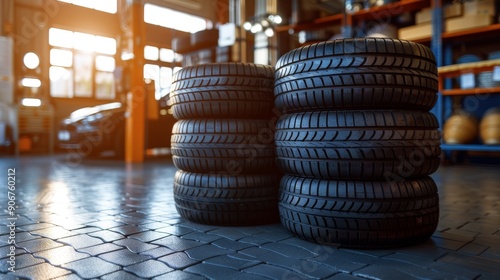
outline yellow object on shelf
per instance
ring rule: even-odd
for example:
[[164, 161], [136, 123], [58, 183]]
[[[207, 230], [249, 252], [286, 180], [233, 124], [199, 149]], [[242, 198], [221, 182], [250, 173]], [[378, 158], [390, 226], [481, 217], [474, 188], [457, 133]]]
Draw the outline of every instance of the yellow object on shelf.
[[430, 38], [432, 34], [432, 27], [431, 23], [426, 23], [422, 24], [400, 28], [398, 31], [398, 38], [404, 40], [416, 40], [421, 39]]
[[451, 116], [445, 123], [443, 129], [443, 138], [446, 144], [467, 144], [473, 142], [477, 138], [478, 132], [478, 128], [477, 121], [471, 115], [464, 113], [459, 113]]
[[[443, 17], [446, 18], [450, 18], [462, 16], [462, 3], [459, 3], [455, 4], [445, 5], [443, 8]], [[430, 23], [432, 19], [432, 8], [425, 8], [415, 14], [415, 23], [417, 24]]]
[[479, 15], [468, 15], [461, 17], [453, 18], [445, 20], [445, 32], [453, 32], [471, 29], [488, 26], [493, 23], [493, 16], [489, 15], [477, 14]]
[[500, 145], [500, 106], [489, 110], [486, 112], [480, 124], [480, 136], [484, 144], [493, 145]]
[[465, 1], [463, 5], [464, 5], [464, 15], [487, 15], [494, 16], [495, 14], [495, 0], [475, 0], [473, 1]]

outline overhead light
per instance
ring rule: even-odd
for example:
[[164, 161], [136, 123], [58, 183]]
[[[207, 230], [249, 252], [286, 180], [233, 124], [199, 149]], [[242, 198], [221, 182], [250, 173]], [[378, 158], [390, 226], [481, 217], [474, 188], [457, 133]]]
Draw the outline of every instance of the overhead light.
[[32, 107], [40, 107], [41, 105], [41, 101], [40, 99], [32, 98], [26, 98], [22, 99], [21, 103], [23, 106]]
[[259, 23], [255, 23], [251, 28], [251, 30], [249, 30], [253, 33], [256, 33], [261, 32], [263, 28], [261, 24]]
[[246, 21], [245, 23], [244, 21], [243, 28], [248, 31], [251, 30], [252, 26], [252, 24], [250, 22]]
[[124, 61], [130, 60], [134, 58], [134, 54], [131, 52], [123, 51], [121, 55], [121, 60]]
[[272, 37], [274, 36], [274, 32], [273, 28], [269, 27], [267, 28], [266, 28], [264, 32], [267, 37]]
[[29, 69], [34, 69], [38, 67], [40, 63], [40, 59], [39, 59], [38, 55], [33, 52], [29, 52], [24, 55], [23, 60], [24, 65]]
[[23, 78], [21, 84], [25, 87], [35, 88], [39, 88], [41, 85], [41, 81], [39, 79], [35, 78]]
[[275, 24], [280, 24], [282, 23], [282, 19], [281, 16], [277, 15], [275, 15], [272, 20]]

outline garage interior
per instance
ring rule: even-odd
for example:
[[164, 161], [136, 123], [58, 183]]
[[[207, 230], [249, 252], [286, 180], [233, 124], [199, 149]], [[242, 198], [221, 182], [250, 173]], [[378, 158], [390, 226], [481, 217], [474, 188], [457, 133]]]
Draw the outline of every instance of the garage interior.
[[[343, 0], [113, 0], [91, 1], [69, 0], [3, 0], [0, 4], [0, 168], [5, 177], [1, 196], [0, 273], [2, 279], [496, 279], [500, 273], [500, 69], [500, 2], [491, 0], [389, 0], [371, 1]], [[340, 148], [334, 149], [341, 157], [314, 158], [312, 148], [299, 145], [297, 162], [307, 160], [313, 166], [327, 165], [312, 171], [284, 166], [289, 159], [287, 129], [300, 129], [307, 136], [309, 130], [341, 131], [339, 118], [348, 118], [354, 111], [350, 136], [361, 130], [361, 140], [372, 131], [418, 130], [411, 120], [396, 126], [387, 115], [433, 119], [421, 129], [428, 131], [420, 147], [416, 141], [408, 151], [425, 151], [425, 157], [409, 159], [413, 172], [423, 165], [420, 177], [398, 178], [376, 177], [378, 158], [369, 171], [370, 153], [347, 154], [362, 165], [359, 177], [349, 163], [349, 176], [328, 169], [347, 158]], [[368, 233], [349, 231], [349, 238], [321, 239], [328, 226], [312, 218], [339, 212], [313, 209], [321, 203], [320, 193], [293, 194], [317, 183], [323, 191], [339, 188], [342, 182], [349, 186], [345, 196], [334, 201], [360, 201], [359, 210], [348, 209], [339, 216], [360, 217], [347, 227], [363, 228], [364, 220], [387, 218], [403, 220], [421, 214], [425, 203], [434, 204], [438, 220], [430, 233], [420, 240], [417, 223], [414, 235], [384, 236], [383, 220], [378, 220], [378, 227], [368, 226]], [[214, 170], [180, 158], [199, 154], [241, 152], [234, 142], [196, 143], [185, 140], [206, 128], [216, 135], [234, 123], [252, 131], [254, 123], [257, 138], [269, 137], [258, 123], [271, 127], [277, 148], [276, 158], [261, 160], [258, 156], [275, 147], [268, 142], [252, 142], [252, 162], [243, 156], [252, 171], [232, 174], [229, 169]], [[374, 108], [332, 104], [321, 108], [329, 99], [299, 101], [307, 94], [345, 94], [344, 88], [375, 88], [366, 77], [391, 74], [411, 77], [400, 87], [417, 96], [418, 106], [372, 101]], [[320, 89], [314, 76], [338, 72], [312, 67], [351, 57], [350, 68], [365, 54], [363, 50], [349, 50], [344, 42], [341, 53], [319, 57], [319, 48], [338, 50], [335, 42], [351, 37], [378, 48], [368, 54], [377, 66], [353, 69], [365, 73], [366, 86], [345, 84]], [[194, 192], [181, 197], [180, 189], [188, 191], [193, 180], [202, 174], [198, 188], [214, 188], [223, 193], [213, 181], [245, 178], [244, 186], [256, 178], [267, 182], [275, 212], [266, 212], [256, 206], [260, 201], [238, 195], [202, 200]], [[394, 39], [408, 40], [419, 51], [395, 50], [398, 61], [409, 61], [408, 67], [389, 65], [393, 53], [383, 47]], [[368, 189], [372, 181], [381, 182], [381, 192], [403, 186], [415, 191], [395, 202]], [[246, 98], [227, 115], [214, 117], [225, 110], [216, 98], [234, 92], [243, 92]], [[193, 82], [203, 92], [199, 107], [180, 106], [183, 93], [187, 97]], [[323, 137], [319, 145], [324, 148], [334, 143], [355, 148], [365, 142], [351, 140], [328, 141]], [[283, 213], [300, 213], [285, 205], [285, 196], [310, 214], [307, 219]], [[407, 150], [395, 148], [396, 171], [405, 168]], [[390, 213], [365, 214], [375, 204], [391, 204]], [[438, 191], [415, 199], [425, 181]], [[310, 87], [287, 91], [292, 76]], [[211, 84], [211, 78], [225, 71], [228, 64], [224, 85]], [[248, 109], [262, 101], [256, 96], [266, 96], [266, 112]], [[191, 198], [200, 216], [181, 211]], [[398, 140], [377, 141], [368, 139], [389, 151]], [[369, 125], [369, 115], [384, 117], [383, 124]], [[413, 223], [386, 226], [413, 232]], [[397, 87], [386, 77], [377, 87]], [[433, 80], [417, 86], [412, 76]], [[246, 213], [231, 221], [232, 208]], [[433, 97], [424, 98], [422, 92], [430, 92]], [[275, 160], [280, 170], [274, 177]], [[324, 207], [335, 199], [328, 197]], [[240, 206], [227, 206], [241, 200]], [[439, 156], [427, 154], [429, 148]], [[331, 127], [334, 118], [340, 125]], [[248, 90], [253, 81], [258, 86]], [[281, 127], [288, 120], [290, 127]]]

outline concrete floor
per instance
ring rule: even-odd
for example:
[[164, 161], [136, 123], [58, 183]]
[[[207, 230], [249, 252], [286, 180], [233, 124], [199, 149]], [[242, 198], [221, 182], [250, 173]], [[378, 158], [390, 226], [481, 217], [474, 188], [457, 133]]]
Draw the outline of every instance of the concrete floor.
[[[5, 225], [15, 222], [15, 241], [18, 249], [11, 253], [9, 244], [10, 226], [0, 226], [0, 279], [144, 279], [365, 279], [500, 279], [500, 171], [499, 167], [443, 166], [433, 176], [439, 188], [441, 213], [438, 229], [428, 241], [414, 246], [385, 250], [353, 250], [315, 244], [294, 237], [278, 224], [252, 227], [219, 227], [195, 224], [184, 220], [176, 213], [173, 197], [173, 176], [176, 170], [169, 158], [155, 159], [142, 164], [128, 165], [112, 160], [94, 160], [81, 161], [60, 155], [52, 157], [32, 156], [0, 159], [1, 209], [8, 209], [8, 169], [15, 168], [16, 183], [14, 216], [3, 210], [0, 215], [0, 224]], [[15, 254], [15, 273], [10, 272], [9, 254]]]

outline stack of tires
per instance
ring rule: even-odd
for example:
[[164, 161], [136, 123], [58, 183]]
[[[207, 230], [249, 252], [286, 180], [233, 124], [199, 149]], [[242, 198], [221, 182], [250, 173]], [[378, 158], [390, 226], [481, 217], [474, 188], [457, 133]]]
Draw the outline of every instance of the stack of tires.
[[438, 169], [440, 152], [440, 136], [437, 119], [429, 111], [435, 104], [438, 84], [435, 58], [427, 47], [412, 42], [387, 39], [366, 38], [329, 41], [298, 48], [282, 56], [277, 63], [275, 77], [275, 90], [276, 106], [285, 114], [278, 119], [275, 137], [278, 167], [286, 174], [280, 182], [279, 212], [282, 225], [299, 237], [316, 242], [358, 248], [379, 248], [406, 245], [427, 239], [437, 227], [439, 213], [437, 188], [433, 180], [428, 176]]
[[273, 136], [275, 122], [271, 121], [274, 104], [273, 86], [274, 80], [274, 67], [244, 63], [214, 63], [183, 68], [174, 75], [170, 97], [174, 117], [178, 120], [173, 129], [171, 149], [173, 161], [178, 169], [174, 180], [174, 197], [177, 209], [181, 216], [193, 222], [216, 225], [251, 225], [271, 223], [279, 221], [278, 204], [278, 191], [280, 177], [277, 173]]

